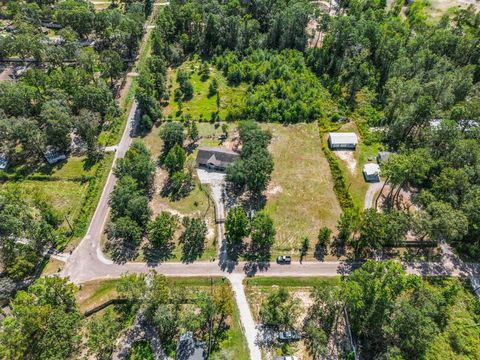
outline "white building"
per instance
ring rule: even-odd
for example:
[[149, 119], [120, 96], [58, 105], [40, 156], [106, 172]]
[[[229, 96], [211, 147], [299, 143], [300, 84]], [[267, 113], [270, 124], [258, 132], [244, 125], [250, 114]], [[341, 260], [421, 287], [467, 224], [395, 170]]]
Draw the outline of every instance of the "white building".
[[369, 182], [379, 182], [380, 180], [380, 167], [378, 164], [372, 163], [368, 163], [364, 165], [363, 169], [363, 173], [366, 181]]
[[358, 137], [355, 132], [344, 133], [341, 132], [337, 133], [329, 133], [328, 142], [330, 149], [350, 149], [355, 150], [358, 143]]

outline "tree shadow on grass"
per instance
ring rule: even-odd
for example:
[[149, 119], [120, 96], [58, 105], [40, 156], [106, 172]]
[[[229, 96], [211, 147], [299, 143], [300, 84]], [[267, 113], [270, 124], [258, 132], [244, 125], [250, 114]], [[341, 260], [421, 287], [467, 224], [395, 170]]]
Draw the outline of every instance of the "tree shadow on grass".
[[151, 266], [157, 265], [160, 263], [167, 261], [173, 257], [173, 253], [174, 245], [172, 243], [159, 247], [155, 247], [150, 244], [145, 246], [143, 249], [144, 258], [148, 265]]
[[193, 262], [202, 256], [204, 251], [204, 243], [197, 243], [199, 244], [191, 243], [184, 243], [183, 245], [181, 261], [185, 263], [191, 263]]
[[113, 261], [118, 264], [123, 264], [127, 262], [136, 258], [138, 251], [136, 244], [132, 244], [127, 242], [112, 242], [108, 241], [106, 247], [106, 248], [110, 253]]

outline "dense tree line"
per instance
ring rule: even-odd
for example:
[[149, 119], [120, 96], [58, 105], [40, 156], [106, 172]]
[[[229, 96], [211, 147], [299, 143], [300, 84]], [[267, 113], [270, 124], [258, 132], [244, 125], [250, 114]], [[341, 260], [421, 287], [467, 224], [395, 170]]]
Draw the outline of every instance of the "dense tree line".
[[[448, 355], [452, 357], [470, 357], [479, 347], [478, 328], [474, 326], [478, 312], [473, 304], [475, 300], [472, 296], [467, 299], [461, 294], [460, 283], [455, 280], [440, 280], [437, 287], [434, 279], [432, 283], [415, 275], [407, 275], [399, 263], [390, 262], [382, 263], [370, 261], [347, 277], [340, 287], [317, 287], [313, 294], [314, 301], [308, 312], [304, 327], [308, 347], [313, 356], [317, 358], [328, 354], [327, 340], [333, 332], [340, 331], [336, 328], [339, 317], [343, 317], [343, 309], [346, 308], [352, 332], [357, 344], [357, 350], [361, 358], [368, 359], [374, 358], [383, 359], [437, 359]], [[465, 302], [467, 308], [472, 309], [470, 315], [462, 319], [462, 324], [456, 323], [459, 319], [450, 312], [457, 301]], [[463, 328], [461, 341], [453, 334]], [[439, 342], [443, 351], [438, 352]]]
[[[472, 8], [456, 10], [452, 17], [445, 16], [437, 22], [432, 22], [426, 13], [426, 3], [419, 1], [407, 6], [404, 18], [401, 1], [396, 1], [388, 9], [382, 1], [350, 1], [341, 3], [337, 16], [321, 15], [320, 23], [324, 36], [320, 47], [306, 50], [306, 61], [323, 81], [333, 95], [357, 123], [365, 141], [371, 141], [368, 126], [383, 127], [384, 133], [381, 139], [389, 148], [398, 152], [383, 169], [390, 190], [385, 206], [396, 209], [401, 189], [419, 189], [412, 200], [421, 209], [409, 222], [409, 227], [419, 239], [448, 241], [469, 255], [478, 257], [480, 250], [476, 212], [479, 182], [476, 170], [478, 163], [480, 106], [479, 87], [480, 74], [479, 69], [480, 54], [478, 50], [480, 14]], [[378, 214], [374, 221], [381, 224], [383, 215]], [[373, 222], [375, 215], [366, 214]]]
[[240, 188], [246, 187], [253, 195], [259, 195], [265, 190], [270, 180], [274, 165], [272, 157], [267, 148], [270, 143], [272, 135], [267, 131], [261, 129], [259, 125], [254, 122], [247, 121], [245, 122], [240, 122], [238, 128], [239, 136], [242, 147], [240, 158], [234, 161], [227, 169], [227, 180]]
[[76, 287], [65, 279], [57, 277], [46, 277], [38, 280], [26, 290], [19, 291], [11, 303], [12, 312], [2, 322], [0, 330], [0, 354], [1, 358], [18, 359], [24, 358], [33, 359], [65, 359], [69, 358], [79, 351], [81, 321], [82, 317], [75, 300]]

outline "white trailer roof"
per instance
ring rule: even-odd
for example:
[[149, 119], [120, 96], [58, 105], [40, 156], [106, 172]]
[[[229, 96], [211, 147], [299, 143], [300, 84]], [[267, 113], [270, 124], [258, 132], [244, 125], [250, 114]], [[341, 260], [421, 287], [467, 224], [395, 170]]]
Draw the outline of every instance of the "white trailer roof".
[[364, 165], [363, 172], [367, 175], [376, 175], [380, 174], [380, 167], [378, 164], [374, 163], [368, 163]]
[[355, 132], [347, 132], [349, 133], [343, 132], [339, 132], [337, 133], [329, 133], [329, 137], [332, 144], [358, 144], [358, 138]]

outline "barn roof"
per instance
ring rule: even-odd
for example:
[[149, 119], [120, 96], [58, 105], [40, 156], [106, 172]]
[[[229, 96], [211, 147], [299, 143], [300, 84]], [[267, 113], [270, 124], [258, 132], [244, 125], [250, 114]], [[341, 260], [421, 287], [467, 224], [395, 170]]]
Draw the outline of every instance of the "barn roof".
[[338, 132], [336, 133], [329, 133], [329, 137], [332, 144], [358, 144], [358, 136], [353, 132]]

